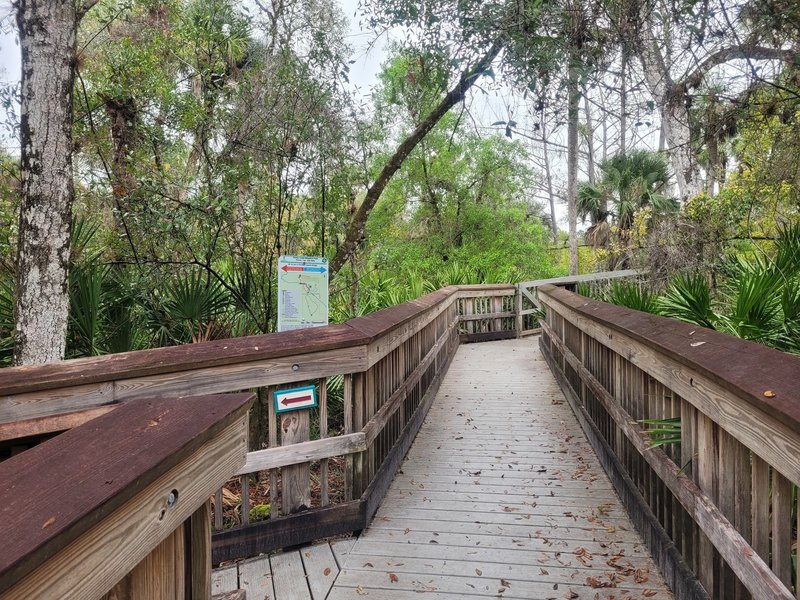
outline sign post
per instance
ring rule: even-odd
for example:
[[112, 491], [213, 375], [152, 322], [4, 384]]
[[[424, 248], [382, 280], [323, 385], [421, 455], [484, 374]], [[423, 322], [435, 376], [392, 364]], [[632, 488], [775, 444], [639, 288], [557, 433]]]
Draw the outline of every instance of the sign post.
[[[279, 256], [278, 258], [278, 313], [277, 332], [328, 325], [328, 299], [329, 265], [324, 257]], [[310, 409], [318, 405], [315, 385], [281, 390], [274, 392], [274, 410], [280, 419], [281, 445], [285, 446], [310, 440]], [[284, 514], [290, 514], [311, 506], [310, 468], [308, 464], [297, 464], [281, 468], [283, 508]]]
[[277, 332], [328, 325], [328, 283], [329, 277], [328, 260], [322, 257], [279, 256], [278, 258], [278, 317]]

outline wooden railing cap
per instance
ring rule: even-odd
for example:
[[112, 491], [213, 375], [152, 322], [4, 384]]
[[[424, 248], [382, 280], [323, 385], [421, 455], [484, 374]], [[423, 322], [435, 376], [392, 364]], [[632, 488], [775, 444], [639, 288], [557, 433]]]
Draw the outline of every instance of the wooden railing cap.
[[364, 335], [346, 324], [339, 324], [316, 328], [219, 340], [76, 359], [43, 365], [0, 368], [0, 394], [6, 395], [114, 380], [123, 375], [127, 378], [138, 377], [288, 356], [320, 351], [350, 347], [367, 343]]
[[370, 342], [388, 333], [417, 317], [454, 295], [458, 289], [454, 287], [445, 287], [414, 300], [349, 320], [346, 324], [370, 339], [366, 341]]
[[0, 591], [8, 588], [135, 495], [247, 411], [254, 396], [251, 392], [166, 399], [162, 398], [133, 400], [106, 414], [0, 463], [0, 520], [3, 524], [4, 539], [0, 551]]
[[590, 299], [552, 285], [539, 287], [539, 293], [554, 299], [578, 313], [608, 328], [610, 337], [617, 330], [666, 355], [690, 369], [699, 372], [730, 392], [746, 400], [761, 410], [773, 415], [780, 414], [787, 425], [800, 433], [800, 359], [763, 345], [695, 325]]

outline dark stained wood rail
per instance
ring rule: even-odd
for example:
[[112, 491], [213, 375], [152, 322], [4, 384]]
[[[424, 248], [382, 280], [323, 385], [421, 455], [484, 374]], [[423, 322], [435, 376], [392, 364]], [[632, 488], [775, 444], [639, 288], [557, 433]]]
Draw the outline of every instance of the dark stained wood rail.
[[[253, 394], [246, 393], [173, 399], [139, 399], [27, 451], [0, 463], [0, 518], [3, 522], [4, 542], [0, 551], [0, 598], [99, 598], [127, 576], [153, 582], [170, 581], [193, 598], [208, 597], [211, 561], [207, 503], [209, 495], [241, 466], [247, 449], [247, 430], [244, 425]], [[159, 600], [163, 595], [128, 590], [127, 598]], [[145, 562], [151, 551], [157, 555]]]
[[[768, 348], [703, 328], [591, 300], [552, 286], [539, 287], [538, 297], [547, 312], [540, 346], [587, 434], [679, 598], [731, 598], [786, 599], [800, 597], [795, 566], [798, 523], [797, 486], [800, 481], [800, 359]], [[652, 448], [646, 420], [679, 418], [681, 443]]]
[[[262, 444], [257, 435], [243, 465], [238, 466], [228, 486], [241, 490], [238, 505], [218, 489], [214, 501], [214, 564], [364, 528], [376, 511], [393, 476], [420, 427], [458, 343], [502, 339], [520, 335], [535, 321], [529, 313], [520, 321], [518, 306], [524, 306], [519, 286], [499, 285], [451, 286], [412, 301], [340, 325], [77, 360], [51, 365], [0, 369], [0, 441], [8, 446], [21, 438], [34, 439], [113, 416], [130, 402], [147, 397], [204, 395], [245, 390], [258, 390], [258, 398], [250, 412], [249, 431], [267, 431]], [[299, 411], [290, 417], [277, 415], [271, 394], [279, 388], [315, 384], [319, 395], [319, 410], [312, 421], [310, 411]], [[337, 375], [343, 377], [344, 430], [329, 431], [328, 381]], [[250, 491], [254, 485], [269, 489], [269, 519], [255, 521], [251, 518]], [[343, 488], [329, 490], [329, 469], [339, 468]], [[319, 482], [319, 491], [311, 498], [311, 476]], [[187, 399], [187, 413], [196, 414], [197, 408], [188, 408], [195, 400]], [[536, 282], [526, 282], [525, 290], [535, 289]]]

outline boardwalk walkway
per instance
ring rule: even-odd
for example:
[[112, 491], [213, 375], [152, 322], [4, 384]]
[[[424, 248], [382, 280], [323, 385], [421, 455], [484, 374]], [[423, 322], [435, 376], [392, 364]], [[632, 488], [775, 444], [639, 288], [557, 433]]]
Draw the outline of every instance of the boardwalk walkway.
[[534, 338], [460, 346], [419, 435], [371, 525], [359, 538], [347, 557], [328, 599], [341, 600], [368, 597], [390, 600], [425, 597], [429, 598], [490, 597], [536, 599], [593, 598], [620, 600], [630, 598], [672, 598], [641, 540], [634, 529], [539, 352]]
[[[536, 338], [460, 346], [423, 426], [370, 527], [356, 540], [325, 544], [241, 563], [238, 567], [238, 585], [249, 590], [248, 599], [291, 600], [377, 600], [485, 598], [627, 600], [637, 598], [672, 599], [640, 538], [628, 518], [537, 347]], [[237, 566], [215, 573], [215, 593], [237, 588]]]

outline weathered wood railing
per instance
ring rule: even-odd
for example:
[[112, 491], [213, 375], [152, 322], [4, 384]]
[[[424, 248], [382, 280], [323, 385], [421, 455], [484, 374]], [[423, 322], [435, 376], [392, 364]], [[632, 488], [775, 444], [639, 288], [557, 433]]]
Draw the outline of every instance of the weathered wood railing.
[[3, 524], [3, 546], [0, 555], [0, 600], [39, 599], [169, 600], [182, 599], [208, 600], [211, 592], [211, 543], [209, 495], [240, 467], [247, 451], [247, 415], [252, 393], [170, 399], [138, 399], [0, 464], [0, 519]]
[[[598, 302], [552, 286], [539, 287], [538, 298], [547, 311], [540, 346], [584, 428], [678, 598], [784, 599], [800, 597], [796, 568], [798, 516], [796, 491], [800, 476], [800, 360], [768, 348], [698, 327]], [[680, 419], [680, 442], [655, 448], [649, 441], [647, 420]]]
[[[250, 415], [251, 439], [267, 438], [268, 448], [254, 443], [235, 479], [216, 493], [214, 505], [214, 563], [364, 528], [374, 513], [423, 420], [458, 342], [515, 336], [514, 285], [448, 287], [417, 300], [334, 326], [69, 361], [60, 364], [0, 370], [0, 442], [36, 438], [79, 425], [140, 397], [203, 394], [258, 389], [258, 399]], [[318, 386], [319, 410], [276, 414], [273, 397], [275, 389], [310, 384]], [[343, 377], [343, 426], [340, 432], [329, 430], [329, 377]], [[263, 498], [269, 487], [268, 520], [251, 519], [250, 497]], [[341, 484], [330, 490], [327, 471], [334, 468]]]

